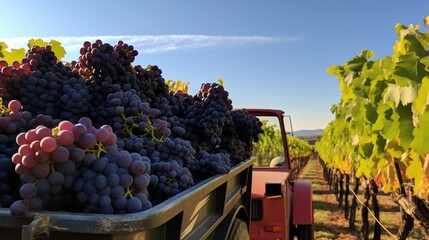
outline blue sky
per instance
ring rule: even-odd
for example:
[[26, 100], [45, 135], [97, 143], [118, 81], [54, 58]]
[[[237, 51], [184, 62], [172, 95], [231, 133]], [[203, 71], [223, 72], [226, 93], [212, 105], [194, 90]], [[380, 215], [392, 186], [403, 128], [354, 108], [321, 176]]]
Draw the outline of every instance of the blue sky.
[[334, 64], [343, 64], [364, 49], [373, 50], [377, 59], [392, 54], [392, 46], [397, 37], [394, 29], [395, 23], [410, 24], [422, 24], [423, 17], [429, 14], [429, 1], [369, 0], [353, 1], [339, 0], [283, 1], [229, 0], [206, 1], [202, 0], [160, 1], [84, 1], [80, 0], [68, 1], [16, 1], [2, 1], [0, 12], [0, 41], [4, 41], [11, 47], [24, 47], [29, 38], [37, 37], [46, 40], [55, 39], [60, 41], [67, 50], [66, 61], [77, 59], [79, 48], [84, 41], [100, 39], [113, 45], [120, 39], [136, 48], [139, 52], [134, 65], [158, 65], [163, 71], [164, 79], [190, 81], [190, 94], [196, 93], [203, 82], [216, 82], [221, 76], [235, 107], [280, 108], [292, 117], [293, 130], [323, 128], [334, 118], [329, 109], [340, 100], [337, 78], [326, 73], [326, 69]]

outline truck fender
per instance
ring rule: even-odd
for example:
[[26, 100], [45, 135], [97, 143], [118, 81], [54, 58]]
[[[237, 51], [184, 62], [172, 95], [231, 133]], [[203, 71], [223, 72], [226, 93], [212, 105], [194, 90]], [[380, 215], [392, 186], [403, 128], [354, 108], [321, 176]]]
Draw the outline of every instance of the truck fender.
[[217, 228], [215, 234], [215, 239], [227, 239], [231, 232], [233, 228], [235, 218], [237, 218], [242, 220], [247, 224], [248, 230], [249, 228], [249, 218], [246, 210], [244, 206], [240, 204], [240, 206], [233, 209], [231, 211], [228, 215]]
[[314, 220], [313, 215], [313, 207], [312, 190], [312, 186], [311, 182], [307, 181], [298, 180], [294, 182], [293, 195], [293, 210], [292, 217], [293, 215], [292, 224], [295, 225], [303, 225], [312, 224]]

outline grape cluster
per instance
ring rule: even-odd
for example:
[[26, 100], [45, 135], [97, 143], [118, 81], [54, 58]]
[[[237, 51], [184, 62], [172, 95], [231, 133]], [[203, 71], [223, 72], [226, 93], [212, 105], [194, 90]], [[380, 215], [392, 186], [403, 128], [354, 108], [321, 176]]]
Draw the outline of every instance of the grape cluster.
[[80, 49], [80, 55], [77, 61], [72, 61], [73, 73], [81, 76], [88, 80], [89, 91], [93, 97], [93, 103], [95, 106], [104, 104], [108, 94], [120, 91], [126, 91], [130, 90], [136, 86], [135, 74], [132, 73], [133, 69], [131, 65], [138, 53], [132, 45], [124, 44], [121, 40], [114, 47], [108, 43], [104, 43], [100, 40], [97, 40], [93, 43], [86, 41]]
[[15, 139], [20, 133], [31, 127], [31, 115], [29, 112], [21, 110], [21, 105], [19, 101], [15, 100], [9, 102], [8, 107], [4, 106], [1, 97], [0, 100], [0, 175], [0, 206], [9, 207], [13, 201], [18, 198], [19, 181], [19, 177], [14, 170], [14, 166], [11, 161], [12, 156], [18, 151], [18, 145]]
[[181, 166], [177, 161], [174, 160], [166, 162], [162, 161], [160, 162], [156, 162], [152, 164], [152, 169], [150, 178], [150, 182], [152, 202], [155, 204], [157, 204], [181, 192], [194, 185], [194, 181], [191, 173], [188, 168]]
[[74, 195], [70, 190], [83, 172], [81, 166], [90, 165], [100, 159], [102, 155], [117, 152], [116, 143], [117, 138], [108, 124], [97, 129], [93, 126], [90, 119], [85, 117], [80, 119], [78, 123], [74, 124], [68, 121], [61, 121], [57, 127], [52, 129], [42, 125], [28, 131], [19, 134], [16, 139], [19, 146], [18, 152], [13, 155], [12, 161], [15, 165], [15, 170], [21, 179], [20, 195], [22, 199], [15, 202], [11, 207], [11, 211], [13, 215], [20, 215], [24, 214], [30, 210], [69, 210], [73, 203]]
[[89, 115], [90, 109], [91, 96], [86, 88], [86, 82], [82, 77], [74, 76], [70, 67], [65, 66], [62, 62], [58, 62], [56, 57], [50, 46], [43, 47], [33, 46], [27, 53], [23, 61], [22, 67], [29, 66], [31, 71], [21, 75], [15, 74], [9, 78], [14, 80], [5, 81], [5, 90], [2, 96], [5, 101], [18, 100], [22, 103], [23, 109], [30, 112], [35, 115], [40, 114], [48, 115], [55, 119], [66, 119], [76, 123], [79, 118]]
[[117, 135], [123, 138], [127, 138], [133, 136], [137, 136], [144, 137], [148, 136], [157, 141], [162, 141], [163, 138], [167, 137], [172, 133], [168, 127], [168, 122], [159, 118], [161, 111], [155, 108], [151, 108], [149, 104], [141, 99], [134, 90], [123, 92], [117, 92], [113, 94], [108, 94], [107, 99], [106, 110], [110, 116], [111, 122], [109, 122]]
[[20, 182], [19, 176], [15, 173], [13, 164], [12, 163], [10, 157], [0, 153], [0, 207], [9, 207], [15, 200], [19, 198], [18, 193], [19, 186]]
[[237, 110], [231, 112], [232, 121], [227, 125], [225, 126], [225, 130], [221, 138], [221, 145], [220, 149], [225, 153], [229, 153], [231, 156], [232, 165], [236, 164], [243, 161], [251, 156], [253, 148], [253, 142], [259, 142], [259, 134], [263, 133], [262, 124], [257, 117], [249, 115], [243, 110]]
[[81, 175], [75, 182], [73, 188], [77, 193], [77, 200], [78, 208], [84, 212], [103, 213], [113, 214], [114, 213], [130, 213], [142, 211], [152, 207], [152, 203], [148, 199], [149, 196], [147, 188], [150, 182], [150, 159], [142, 156], [136, 153], [130, 153], [126, 151], [120, 151], [115, 154], [107, 154], [99, 158], [92, 157], [93, 161], [85, 164], [81, 171]]
[[7, 93], [7, 86], [12, 83], [17, 82], [19, 82], [24, 75], [30, 73], [31, 69], [28, 63], [26, 63], [22, 64], [17, 61], [14, 61], [10, 67], [7, 62], [3, 60], [0, 60], [0, 94], [2, 95], [6, 93]]
[[147, 101], [151, 106], [153, 108], [159, 109], [161, 112], [161, 116], [170, 117], [173, 115], [172, 110], [171, 97], [169, 93], [168, 87], [165, 83], [165, 79], [161, 77], [162, 70], [155, 65], [144, 68], [138, 65], [134, 69], [137, 74], [136, 75], [138, 86], [137, 92], [142, 99]]
[[[185, 112], [185, 116], [183, 121], [183, 125], [189, 134], [186, 137], [191, 140], [194, 148], [198, 146], [205, 150], [212, 151], [221, 144], [221, 136], [223, 133], [224, 126], [231, 123], [232, 119], [230, 114], [232, 107], [231, 102], [228, 98], [228, 93], [222, 86], [216, 83], [206, 83], [201, 85], [200, 91], [196, 94], [194, 104], [189, 107]], [[198, 136], [193, 136], [194, 133]]]
[[190, 170], [196, 170], [195, 161], [194, 163], [196, 153], [190, 142], [181, 138], [176, 138], [172, 139], [170, 138], [166, 138], [161, 142], [155, 144], [155, 151], [149, 153], [153, 162], [158, 162], [162, 161], [165, 162], [176, 161], [180, 166], [188, 168]]
[[196, 162], [198, 171], [194, 174], [200, 178], [200, 180], [203, 176], [208, 177], [213, 176], [217, 174], [224, 174], [228, 173], [231, 169], [231, 165], [230, 158], [229, 154], [223, 153], [210, 153], [204, 150], [199, 150]]

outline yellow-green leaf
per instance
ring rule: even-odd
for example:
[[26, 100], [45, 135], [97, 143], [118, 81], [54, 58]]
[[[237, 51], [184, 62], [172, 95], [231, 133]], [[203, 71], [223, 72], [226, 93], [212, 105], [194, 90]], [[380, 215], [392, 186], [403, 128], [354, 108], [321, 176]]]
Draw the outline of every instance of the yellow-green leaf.
[[55, 54], [59, 62], [66, 54], [66, 51], [64, 47], [63, 47], [59, 41], [52, 39], [49, 43], [50, 46], [51, 44], [52, 50]]
[[36, 38], [38, 39], [30, 39], [29, 38], [28, 43], [27, 45], [30, 50], [33, 46], [35, 46], [44, 47], [49, 44], [40, 38]]
[[15, 61], [21, 62], [24, 57], [25, 59], [26, 50], [23, 48], [19, 48], [21, 49], [11, 49], [10, 52], [6, 51], [3, 51], [3, 60], [5, 60], [10, 65]]
[[8, 47], [6, 43], [4, 42], [0, 42], [0, 59], [4, 58], [4, 52]]
[[44, 46], [49, 45], [50, 45], [58, 60], [59, 61], [66, 55], [66, 51], [59, 41], [53, 39], [49, 42], [45, 42], [43, 39], [39, 38], [35, 39], [30, 39], [28, 42], [28, 46], [30, 49], [34, 46], [46, 47]]
[[425, 26], [429, 25], [429, 16], [427, 16], [423, 18], [423, 22]]
[[418, 113], [423, 114], [426, 110], [427, 106], [429, 103], [429, 77], [424, 77], [426, 78], [423, 78], [421, 86], [419, 90], [418, 91], [417, 97], [414, 99], [413, 106]]
[[418, 127], [414, 128], [413, 132], [414, 138], [410, 145], [414, 150], [421, 154], [424, 154], [429, 153], [429, 135], [428, 131], [429, 127], [429, 112], [426, 112], [426, 113], [420, 116], [419, 120]]
[[411, 162], [409, 166], [407, 167], [406, 172], [406, 176], [411, 179], [412, 178], [414, 178], [416, 183], [419, 182], [422, 176], [423, 164], [419, 157], [417, 155]]

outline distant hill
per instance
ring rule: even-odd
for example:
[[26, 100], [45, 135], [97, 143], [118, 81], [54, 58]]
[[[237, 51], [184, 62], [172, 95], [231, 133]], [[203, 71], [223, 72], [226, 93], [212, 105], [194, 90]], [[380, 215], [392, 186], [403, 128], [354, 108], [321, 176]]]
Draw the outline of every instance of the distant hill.
[[294, 136], [297, 137], [312, 136], [316, 135], [320, 135], [323, 131], [323, 129], [316, 129], [312, 130], [302, 130], [294, 131]]

